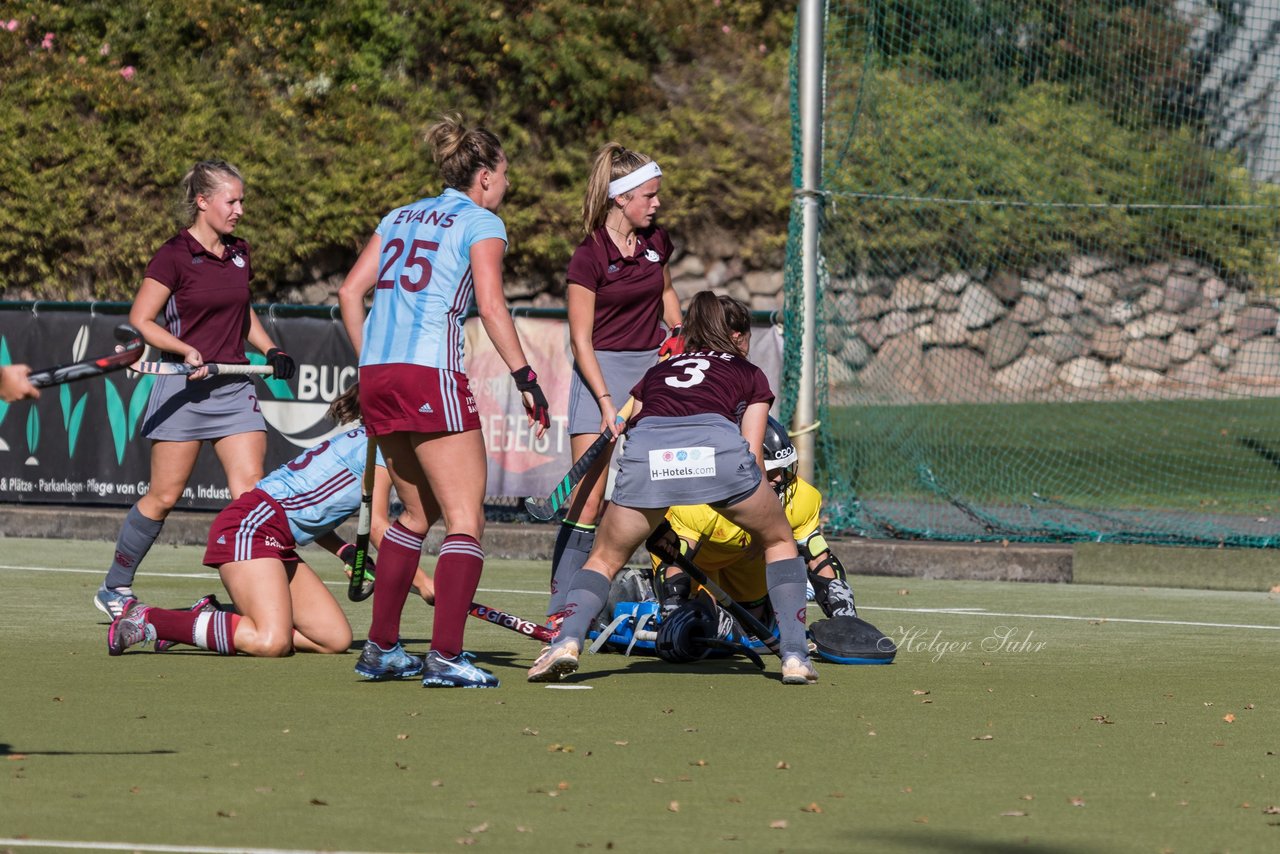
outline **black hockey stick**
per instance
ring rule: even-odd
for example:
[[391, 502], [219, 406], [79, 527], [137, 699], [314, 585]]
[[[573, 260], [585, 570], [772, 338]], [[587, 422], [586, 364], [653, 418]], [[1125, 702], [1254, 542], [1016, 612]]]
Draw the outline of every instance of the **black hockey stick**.
[[[613, 430], [605, 429], [593, 442], [573, 465], [547, 498], [531, 496], [525, 499], [525, 507], [532, 517], [539, 521], [549, 521], [568, 500], [576, 486], [614, 439]], [[633, 399], [629, 399], [617, 414], [616, 423], [624, 423], [629, 415], [634, 403]]]
[[660, 559], [677, 566], [711, 593], [723, 608], [731, 614], [745, 630], [755, 636], [774, 654], [781, 658], [781, 649], [779, 641], [763, 623], [716, 584], [686, 555], [680, 552], [678, 546], [674, 550], [666, 536], [671, 530], [669, 523], [664, 520], [646, 541], [646, 548]]
[[374, 437], [367, 436], [366, 463], [362, 483], [361, 504], [357, 527], [356, 550], [351, 566], [351, 573], [347, 594], [350, 601], [363, 601], [373, 594], [374, 580], [371, 576], [366, 582], [366, 566], [368, 562], [368, 550], [372, 521], [371, 517], [377, 452], [377, 445]]
[[[549, 521], [569, 499], [574, 489], [604, 451], [614, 439], [612, 429], [605, 429], [593, 442], [578, 460], [573, 465], [547, 498], [531, 496], [525, 499], [525, 507], [532, 517], [539, 521]], [[629, 397], [617, 414], [615, 424], [624, 424], [630, 415], [635, 403], [634, 397]], [[659, 357], [659, 364], [672, 356], [670, 353]]]
[[31, 384], [36, 387], [41, 388], [97, 376], [129, 367], [141, 357], [146, 346], [139, 332], [129, 324], [119, 324], [114, 331], [115, 339], [120, 342], [111, 354], [32, 372], [28, 377]]

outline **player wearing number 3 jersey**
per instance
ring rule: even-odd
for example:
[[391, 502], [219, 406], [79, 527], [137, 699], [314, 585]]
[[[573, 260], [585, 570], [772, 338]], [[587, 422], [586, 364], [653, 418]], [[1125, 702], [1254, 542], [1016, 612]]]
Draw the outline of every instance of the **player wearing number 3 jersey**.
[[632, 391], [637, 406], [630, 420], [613, 493], [587, 561], [575, 575], [565, 601], [564, 618], [555, 642], [536, 660], [528, 675], [529, 681], [554, 681], [576, 669], [583, 641], [593, 619], [607, 601], [612, 578], [663, 519], [670, 505], [707, 503], [758, 540], [765, 556], [767, 582], [779, 629], [783, 682], [801, 684], [815, 681], [818, 676], [809, 661], [805, 633], [805, 568], [783, 510], [763, 476], [762, 446], [772, 394], [763, 372], [746, 359], [750, 341], [750, 312], [741, 301], [704, 291], [692, 299], [684, 322], [685, 353], [650, 368]]
[[[446, 528], [436, 568], [436, 602], [431, 649], [422, 672], [426, 687], [495, 687], [499, 681], [463, 658], [463, 629], [483, 569], [482, 537], [487, 464], [478, 414], [463, 368], [463, 322], [473, 297], [486, 332], [512, 374], [538, 438], [550, 424], [546, 398], [527, 362], [502, 290], [502, 261], [506, 246], [506, 229], [496, 214], [508, 186], [506, 157], [497, 138], [484, 128], [464, 128], [455, 116], [434, 124], [427, 135], [446, 187], [442, 193], [392, 211], [383, 220], [338, 291], [344, 326], [359, 356], [362, 411], [366, 427], [380, 447], [404, 511], [387, 532], [380, 547], [371, 628], [358, 672], [369, 679], [410, 674], [395, 663], [405, 659], [399, 641], [400, 616], [417, 566], [432, 508], [438, 503]], [[363, 300], [372, 292], [374, 303], [366, 320]]]

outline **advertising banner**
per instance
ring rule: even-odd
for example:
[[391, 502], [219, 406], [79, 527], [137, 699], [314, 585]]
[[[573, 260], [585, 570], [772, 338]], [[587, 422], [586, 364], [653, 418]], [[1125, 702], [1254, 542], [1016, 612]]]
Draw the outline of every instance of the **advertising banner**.
[[[155, 377], [124, 371], [43, 390], [40, 400], [0, 404], [0, 502], [129, 506], [145, 493], [150, 479], [150, 442], [137, 433]], [[534, 438], [508, 370], [475, 317], [465, 326], [466, 366], [481, 417], [488, 457], [488, 497], [509, 500], [550, 493], [572, 463], [565, 420], [572, 365], [566, 321], [558, 318], [515, 318], [527, 356], [552, 406], [552, 428], [542, 439]], [[258, 403], [269, 426], [265, 472], [273, 469], [341, 429], [325, 417], [329, 404], [356, 380], [355, 356], [335, 312], [263, 309], [259, 316], [276, 342], [298, 362], [298, 373], [289, 381], [255, 377]], [[127, 319], [123, 314], [89, 310], [42, 310], [0, 310], [0, 364], [27, 363], [35, 370], [112, 352], [115, 326]], [[206, 443], [178, 508], [219, 510], [231, 499], [214, 448]], [[753, 329], [752, 360], [764, 369], [777, 390], [781, 363], [781, 340], [773, 326]], [[251, 351], [249, 361], [264, 364], [262, 355]]]

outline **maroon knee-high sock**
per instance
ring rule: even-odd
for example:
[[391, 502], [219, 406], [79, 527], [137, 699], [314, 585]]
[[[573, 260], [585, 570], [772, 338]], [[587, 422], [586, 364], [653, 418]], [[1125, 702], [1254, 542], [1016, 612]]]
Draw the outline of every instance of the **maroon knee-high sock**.
[[472, 536], [465, 534], [453, 534], [446, 537], [441, 546], [435, 572], [435, 609], [432, 636], [432, 649], [447, 657], [454, 657], [462, 651], [465, 624], [483, 569], [484, 553], [480, 543]]
[[398, 642], [401, 616], [421, 555], [424, 535], [408, 530], [397, 521], [386, 532], [378, 549], [371, 626], [367, 637], [385, 650]]
[[147, 619], [156, 630], [156, 639], [192, 645], [217, 652], [224, 655], [236, 655], [234, 634], [241, 618], [239, 614], [225, 611], [199, 612], [150, 608], [147, 613]]

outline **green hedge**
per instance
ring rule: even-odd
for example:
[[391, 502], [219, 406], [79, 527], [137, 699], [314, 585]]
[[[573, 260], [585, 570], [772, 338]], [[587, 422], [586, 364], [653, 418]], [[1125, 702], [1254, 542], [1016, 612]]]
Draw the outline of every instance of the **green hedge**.
[[610, 138], [651, 154], [665, 166], [664, 220], [680, 241], [693, 244], [714, 232], [732, 234], [749, 261], [779, 265], [790, 193], [787, 70], [793, 15], [791, 2], [650, 2], [642, 5], [545, 0], [541, 2], [349, 0], [345, 2], [188, 0], [127, 4], [98, 0], [63, 4], [32, 0], [12, 19], [0, 19], [0, 168], [6, 190], [0, 213], [0, 292], [7, 296], [130, 298], [149, 254], [180, 225], [174, 205], [181, 176], [196, 159], [221, 155], [246, 173], [248, 197], [240, 233], [253, 243], [260, 283], [277, 288], [345, 269], [387, 208], [440, 188], [421, 133], [444, 110], [456, 110], [500, 134], [511, 157], [513, 186], [503, 210], [512, 239], [507, 265], [513, 279], [560, 286], [570, 250], [580, 238], [579, 212], [590, 154]]

